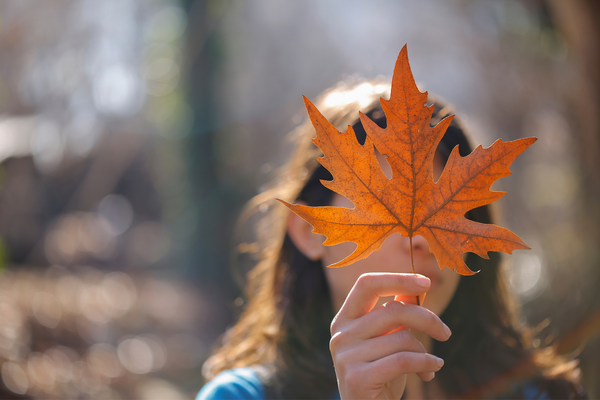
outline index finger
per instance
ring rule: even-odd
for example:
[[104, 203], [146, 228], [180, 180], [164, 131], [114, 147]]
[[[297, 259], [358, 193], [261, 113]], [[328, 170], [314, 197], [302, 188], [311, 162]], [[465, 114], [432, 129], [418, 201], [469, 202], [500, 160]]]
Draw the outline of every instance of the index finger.
[[368, 273], [360, 276], [349, 293], [336, 318], [337, 319], [353, 320], [371, 311], [379, 299], [379, 297], [396, 296], [400, 295], [409, 296], [417, 296], [426, 292], [429, 288], [431, 283], [429, 278], [425, 276], [416, 274], [396, 273]]

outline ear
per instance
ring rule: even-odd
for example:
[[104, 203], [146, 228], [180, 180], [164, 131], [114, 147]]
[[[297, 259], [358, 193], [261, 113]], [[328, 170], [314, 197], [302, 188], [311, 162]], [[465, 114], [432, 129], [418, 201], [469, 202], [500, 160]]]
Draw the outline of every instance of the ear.
[[309, 223], [294, 213], [290, 211], [287, 221], [287, 231], [295, 246], [308, 258], [313, 261], [319, 260], [323, 255], [323, 246], [324, 236], [312, 232], [313, 228]]

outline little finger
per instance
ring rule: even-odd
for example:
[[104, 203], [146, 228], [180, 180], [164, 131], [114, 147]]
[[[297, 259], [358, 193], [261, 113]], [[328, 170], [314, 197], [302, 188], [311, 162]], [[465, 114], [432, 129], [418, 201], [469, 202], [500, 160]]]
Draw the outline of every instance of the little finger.
[[404, 374], [413, 373], [417, 373], [418, 375], [427, 377], [426, 373], [436, 372], [440, 370], [444, 363], [442, 359], [427, 353], [399, 352], [384, 358], [373, 362], [367, 366], [366, 371], [369, 375], [376, 377], [377, 383], [384, 384]]

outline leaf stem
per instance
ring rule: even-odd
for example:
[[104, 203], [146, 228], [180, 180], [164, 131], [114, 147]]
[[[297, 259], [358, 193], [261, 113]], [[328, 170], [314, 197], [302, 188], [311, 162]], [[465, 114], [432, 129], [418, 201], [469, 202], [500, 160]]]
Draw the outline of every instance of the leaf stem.
[[[412, 273], [416, 275], [416, 270], [415, 272], [413, 253], [412, 236], [410, 236], [409, 239], [409, 244], [411, 261], [411, 265]], [[419, 306], [421, 305], [419, 296], [416, 296], [417, 305]]]

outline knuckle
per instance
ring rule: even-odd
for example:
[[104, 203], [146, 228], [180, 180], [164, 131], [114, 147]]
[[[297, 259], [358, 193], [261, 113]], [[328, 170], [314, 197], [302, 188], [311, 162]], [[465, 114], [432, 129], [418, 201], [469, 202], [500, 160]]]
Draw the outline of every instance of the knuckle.
[[436, 325], [439, 323], [437, 316], [433, 313], [432, 312], [428, 312], [428, 321], [430, 324], [435, 326]]
[[438, 316], [434, 313], [430, 311], [429, 310], [427, 314], [428, 316], [428, 322], [430, 326], [437, 327], [441, 327], [442, 325], [441, 321]]
[[403, 310], [404, 306], [403, 304], [397, 301], [391, 301], [385, 304], [385, 311], [391, 314], [395, 314], [399, 313]]
[[404, 273], [400, 273], [395, 275], [395, 279], [396, 279], [398, 284], [402, 287], [406, 286], [411, 283], [412, 278], [413, 279], [412, 275], [402, 274]]
[[345, 374], [346, 385], [350, 388], [355, 390], [364, 387], [363, 381], [365, 378], [365, 374], [363, 370], [357, 366], [353, 366], [355, 367], [348, 368]]
[[430, 354], [423, 354], [424, 359], [423, 364], [424, 365], [424, 369], [432, 371], [439, 369], [437, 366], [437, 358], [434, 356]]
[[396, 340], [400, 345], [404, 345], [413, 342], [414, 337], [410, 331], [406, 330], [402, 330], [395, 333]]
[[340, 372], [345, 373], [350, 369], [352, 368], [352, 364], [351, 362], [350, 355], [346, 352], [338, 352], [340, 353], [336, 353], [333, 357], [334, 361], [336, 367]]
[[369, 287], [373, 284], [374, 276], [373, 274], [369, 273], [362, 273], [364, 274], [360, 275], [356, 282], [355, 287], [363, 289]]
[[401, 352], [395, 354], [395, 361], [394, 359], [397, 368], [401, 371], [407, 371], [409, 366], [409, 361], [405, 355], [405, 354]]
[[436, 363], [435, 358], [433, 355], [429, 354], [423, 354], [424, 361], [424, 365], [429, 366], [434, 366]]
[[336, 354], [343, 346], [342, 346], [344, 338], [344, 335], [340, 332], [336, 332], [331, 338], [329, 344], [330, 351], [332, 354]]
[[339, 328], [340, 323], [338, 317], [336, 316], [333, 320], [330, 326], [330, 334], [333, 336], [340, 331], [340, 326]]

